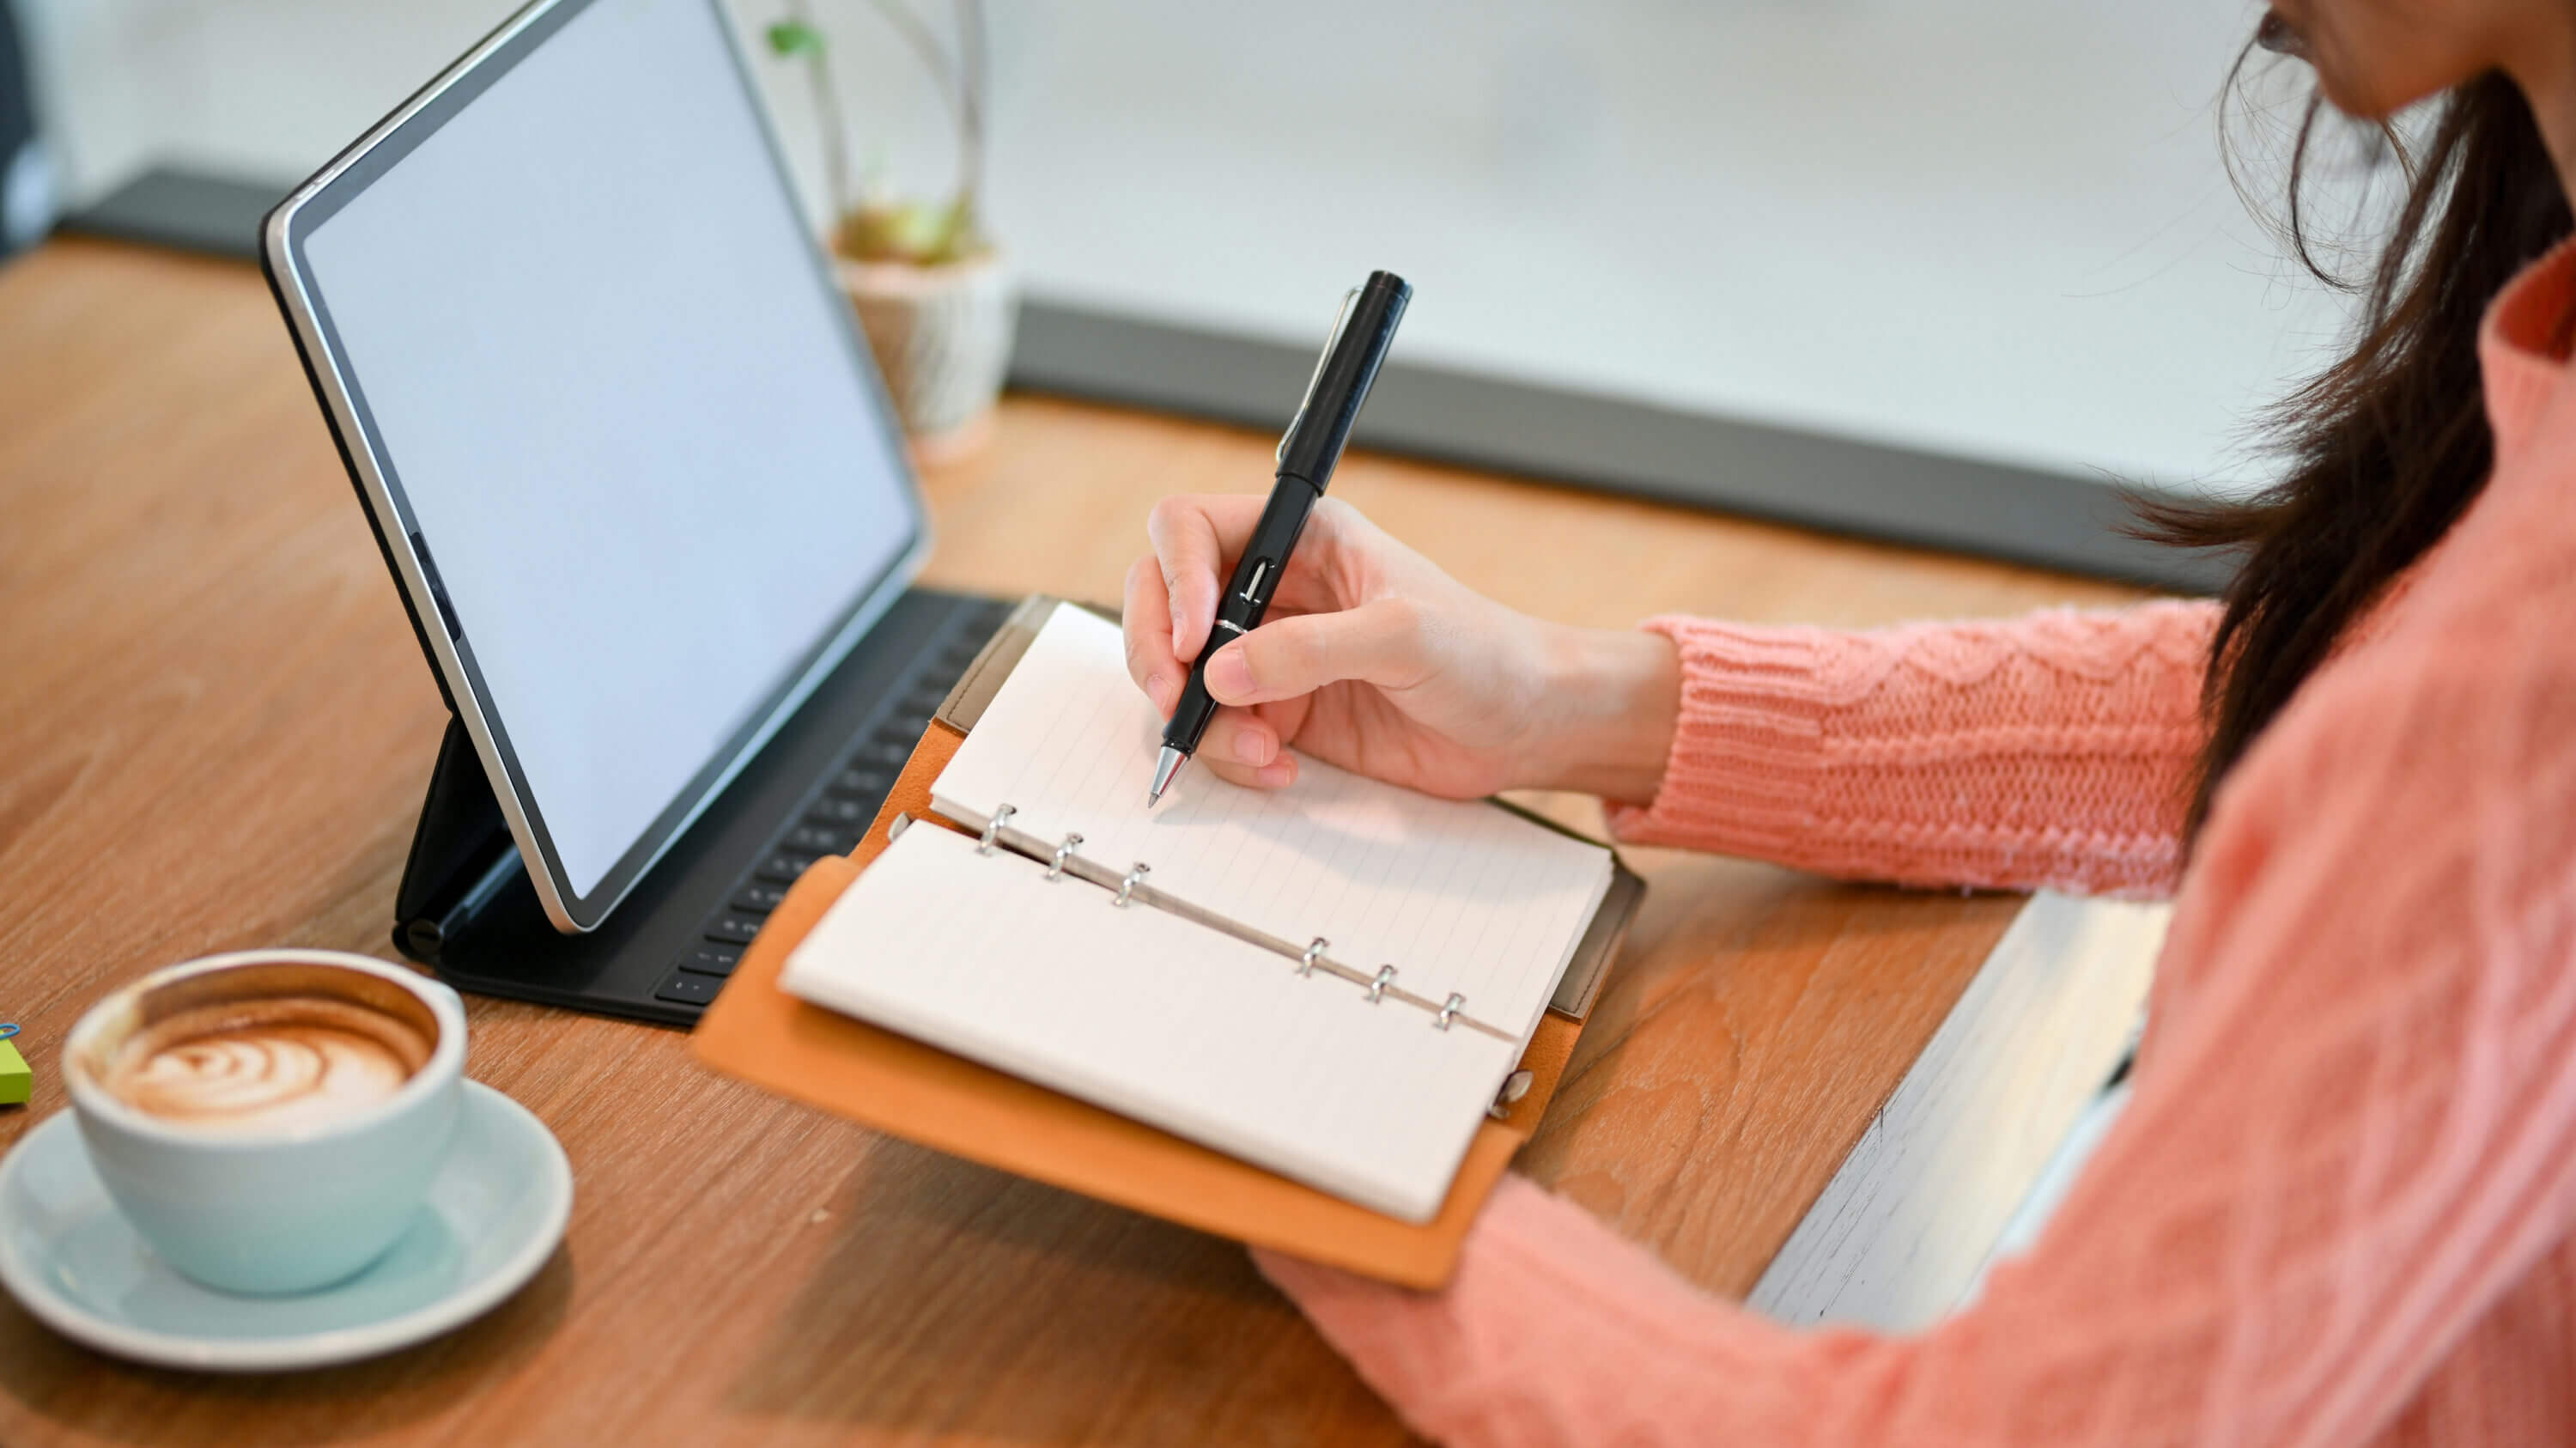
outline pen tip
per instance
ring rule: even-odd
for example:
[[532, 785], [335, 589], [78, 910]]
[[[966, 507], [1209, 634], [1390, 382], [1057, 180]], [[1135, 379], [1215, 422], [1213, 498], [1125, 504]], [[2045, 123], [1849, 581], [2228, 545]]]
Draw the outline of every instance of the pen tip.
[[1149, 788], [1148, 809], [1152, 808], [1169, 786], [1173, 778], [1189, 756], [1167, 745], [1160, 750], [1154, 775]]

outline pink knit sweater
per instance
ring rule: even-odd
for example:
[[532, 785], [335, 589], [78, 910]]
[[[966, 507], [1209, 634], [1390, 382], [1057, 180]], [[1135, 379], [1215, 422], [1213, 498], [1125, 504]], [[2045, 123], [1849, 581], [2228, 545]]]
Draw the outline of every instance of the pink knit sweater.
[[[2576, 380], [2539, 345], [2576, 292], [2576, 252], [2564, 247], [2520, 277], [2490, 312], [2480, 342], [2498, 465], [2480, 501], [2278, 717], [2226, 783], [2179, 894], [2130, 1104], [2028, 1255], [1998, 1267], [1976, 1303], [1917, 1336], [1786, 1329], [1696, 1291], [1576, 1207], [1517, 1177], [1495, 1195], [1444, 1293], [1417, 1295], [1268, 1254], [1261, 1264], [1413, 1426], [1459, 1444], [2125, 1444], [2576, 1443], [2576, 684]], [[1763, 856], [1845, 876], [2152, 893], [2175, 885], [2183, 771], [2196, 742], [2195, 688], [2213, 617], [2205, 605], [2160, 604], [2105, 618], [2056, 613], [2002, 625], [1921, 626], [1865, 636], [1661, 619], [1687, 666], [1681, 724], [1660, 798], [1616, 821], [1624, 838]]]

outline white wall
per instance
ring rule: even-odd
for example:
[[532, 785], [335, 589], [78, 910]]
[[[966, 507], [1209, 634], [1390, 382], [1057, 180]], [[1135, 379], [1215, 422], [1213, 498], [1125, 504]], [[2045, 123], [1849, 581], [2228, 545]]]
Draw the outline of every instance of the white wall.
[[[2247, 409], [2315, 359], [2341, 313], [2284, 268], [2223, 177], [2211, 101], [2255, 11], [2240, 0], [1314, 0], [1291, 6], [1181, 0], [992, 0], [999, 77], [990, 214], [1034, 286], [1057, 296], [1316, 342], [1342, 290], [1375, 265], [1403, 271], [1419, 288], [1401, 347], [1413, 357], [1966, 454], [2166, 480], [2261, 476], [2235, 445]], [[503, 0], [24, 0], [75, 194], [93, 191], [158, 155], [288, 179], [309, 171], [514, 7]], [[841, 41], [860, 126], [900, 180], [942, 185], [951, 157], [927, 88], [859, 0], [816, 0]], [[798, 76], [770, 65], [765, 78], [793, 135], [809, 126]], [[777, 0], [731, 0], [747, 24], [775, 17]]]

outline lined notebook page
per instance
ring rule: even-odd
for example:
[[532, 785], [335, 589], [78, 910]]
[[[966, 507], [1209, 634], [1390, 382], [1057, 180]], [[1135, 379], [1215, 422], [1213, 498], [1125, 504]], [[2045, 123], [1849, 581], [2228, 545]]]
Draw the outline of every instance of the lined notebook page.
[[1375, 782], [1301, 756], [1297, 784], [1277, 793], [1234, 787], [1194, 760], [1155, 809], [1144, 805], [1163, 723], [1127, 675], [1117, 626], [1070, 605], [1058, 607], [933, 787], [936, 802], [983, 816], [1005, 802], [1015, 807], [1012, 825], [1051, 840], [1079, 831], [1083, 857], [1115, 869], [1146, 861], [1154, 887], [1294, 943], [1326, 936], [1332, 958], [1365, 971], [1395, 964], [1398, 986], [1433, 1000], [1462, 993], [1469, 1015], [1524, 1038], [1532, 1030], [1611, 879], [1610, 852], [1480, 802], [1443, 801]]
[[1089, 1101], [1387, 1214], [1418, 1223], [1435, 1215], [1485, 1109], [1518, 1057], [1518, 1047], [1471, 1030], [1436, 1031], [1421, 1010], [1377, 1004], [1295, 974], [1295, 963], [1160, 910], [1113, 907], [1109, 892], [1071, 877], [1049, 882], [1044, 866], [1005, 852], [979, 856], [974, 841], [933, 825], [910, 828], [848, 888], [788, 960], [781, 982], [790, 993]]

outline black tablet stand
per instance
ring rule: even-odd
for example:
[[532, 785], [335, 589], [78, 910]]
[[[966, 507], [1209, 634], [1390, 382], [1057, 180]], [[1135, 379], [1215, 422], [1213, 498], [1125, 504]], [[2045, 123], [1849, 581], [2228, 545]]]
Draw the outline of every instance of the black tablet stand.
[[451, 714], [440, 747], [398, 891], [393, 942], [404, 955], [427, 965], [438, 966], [443, 946], [522, 873], [520, 856], [470, 736]]

